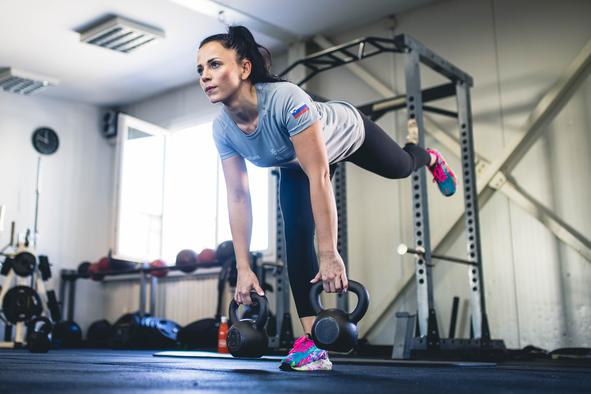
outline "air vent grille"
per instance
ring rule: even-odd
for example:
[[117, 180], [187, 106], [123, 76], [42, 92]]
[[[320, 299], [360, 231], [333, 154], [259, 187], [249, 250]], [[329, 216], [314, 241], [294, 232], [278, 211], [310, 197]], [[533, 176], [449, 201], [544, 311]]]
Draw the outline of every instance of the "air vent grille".
[[0, 89], [8, 92], [26, 95], [36, 94], [47, 87], [57, 85], [57, 80], [28, 72], [11, 68], [0, 68]]
[[80, 41], [113, 50], [125, 53], [129, 53], [145, 45], [158, 39], [164, 38], [164, 31], [120, 17], [111, 17], [111, 18], [91, 26], [80, 33]]

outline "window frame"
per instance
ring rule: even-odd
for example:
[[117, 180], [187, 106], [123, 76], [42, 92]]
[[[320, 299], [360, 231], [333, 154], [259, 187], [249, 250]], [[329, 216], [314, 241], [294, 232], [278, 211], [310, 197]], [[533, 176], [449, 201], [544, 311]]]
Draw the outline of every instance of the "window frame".
[[[135, 256], [129, 256], [119, 253], [120, 248], [119, 241], [119, 226], [121, 214], [122, 196], [121, 192], [122, 176], [122, 165], [125, 152], [124, 142], [128, 139], [129, 129], [133, 128], [152, 135], [159, 136], [163, 136], [164, 140], [163, 153], [163, 166], [166, 159], [166, 147], [169, 131], [164, 128], [123, 113], [119, 113], [117, 117], [117, 129], [115, 161], [115, 170], [113, 194], [113, 205], [112, 224], [111, 241], [113, 258], [121, 259], [138, 262], [143, 262], [144, 260]], [[162, 232], [163, 230], [162, 223], [164, 215], [164, 188], [162, 188], [161, 227], [159, 253], [162, 254]], [[163, 182], [166, 175], [163, 170]]]
[[[114, 176], [111, 245], [114, 258], [138, 262], [145, 262], [145, 260], [136, 256], [128, 256], [120, 253], [119, 236], [122, 199], [121, 189], [122, 181], [122, 165], [125, 152], [124, 142], [127, 140], [130, 128], [134, 128], [152, 135], [164, 136], [163, 152], [162, 209], [160, 235], [159, 256], [154, 258], [162, 258], [166, 213], [166, 192], [165, 187], [168, 175], [166, 171], [166, 160], [168, 152], [168, 140], [176, 132], [192, 128], [212, 121], [212, 119], [200, 119], [198, 124], [184, 125], [173, 130], [167, 129], [123, 113], [118, 113]], [[267, 249], [253, 252], [260, 252], [264, 261], [276, 261], [277, 229], [277, 217], [279, 213], [277, 203], [277, 177], [275, 168], [266, 168], [268, 184], [268, 222]], [[216, 227], [214, 239], [218, 245], [226, 239], [219, 239], [218, 229], [222, 215], [218, 213], [223, 209], [227, 209], [227, 205], [222, 203], [216, 197]], [[220, 160], [218, 155], [217, 166], [216, 194], [220, 193], [218, 188], [223, 187], [224, 177]], [[249, 182], [253, 179], [249, 177]]]

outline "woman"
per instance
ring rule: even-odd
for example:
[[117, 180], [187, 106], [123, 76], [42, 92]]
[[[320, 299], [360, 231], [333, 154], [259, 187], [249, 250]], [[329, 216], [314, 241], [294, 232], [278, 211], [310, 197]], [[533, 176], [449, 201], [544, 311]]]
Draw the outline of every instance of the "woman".
[[[344, 263], [337, 250], [337, 214], [331, 183], [331, 177], [338, 162], [348, 161], [379, 175], [392, 179], [408, 177], [413, 171], [428, 165], [443, 194], [450, 195], [455, 192], [456, 179], [441, 155], [436, 150], [426, 150], [418, 146], [416, 124], [410, 124], [407, 144], [402, 149], [378, 126], [347, 102], [316, 103], [299, 87], [270, 74], [270, 53], [256, 42], [249, 30], [241, 26], [233, 26], [227, 33], [210, 36], [200, 43], [197, 61], [200, 84], [211, 103], [223, 103], [222, 110], [213, 123], [213, 135], [221, 160], [227, 188], [229, 217], [237, 261], [238, 279], [234, 298], [238, 304], [250, 304], [250, 290], [264, 293], [250, 267], [249, 248], [251, 238], [252, 216], [245, 158], [259, 167], [280, 166], [280, 204], [285, 224], [286, 254], [290, 283], [300, 320], [306, 334], [310, 333], [314, 318], [308, 295], [312, 284], [321, 281], [326, 292], [347, 291], [348, 283]], [[296, 341], [293, 348], [281, 364], [282, 369], [305, 370], [332, 369], [326, 351], [317, 349], [307, 335]], [[319, 263], [314, 248], [314, 230], [318, 239]]]

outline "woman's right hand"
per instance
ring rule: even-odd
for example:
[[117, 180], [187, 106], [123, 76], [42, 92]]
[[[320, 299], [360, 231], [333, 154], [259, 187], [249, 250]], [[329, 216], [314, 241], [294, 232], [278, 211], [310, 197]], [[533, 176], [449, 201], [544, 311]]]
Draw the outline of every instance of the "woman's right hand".
[[245, 269], [238, 269], [238, 272], [236, 288], [234, 299], [238, 305], [242, 304], [246, 305], [250, 305], [252, 302], [250, 295], [251, 291], [254, 290], [261, 296], [264, 296], [264, 292], [260, 285], [257, 277], [254, 273], [249, 267]]

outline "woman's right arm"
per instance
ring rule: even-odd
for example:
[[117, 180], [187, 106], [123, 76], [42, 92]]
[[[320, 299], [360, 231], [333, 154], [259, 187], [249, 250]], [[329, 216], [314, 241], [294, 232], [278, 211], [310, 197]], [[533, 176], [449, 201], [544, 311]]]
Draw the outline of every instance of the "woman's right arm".
[[251, 269], [250, 252], [249, 247], [250, 247], [252, 228], [252, 209], [249, 188], [248, 175], [245, 162], [243, 158], [239, 156], [233, 156], [222, 161], [222, 167], [226, 183], [227, 195], [227, 201], [230, 225], [234, 245], [238, 275], [236, 290], [234, 298], [238, 304], [251, 305], [250, 292], [253, 288], [259, 295], [265, 295], [259, 284], [257, 277]]

